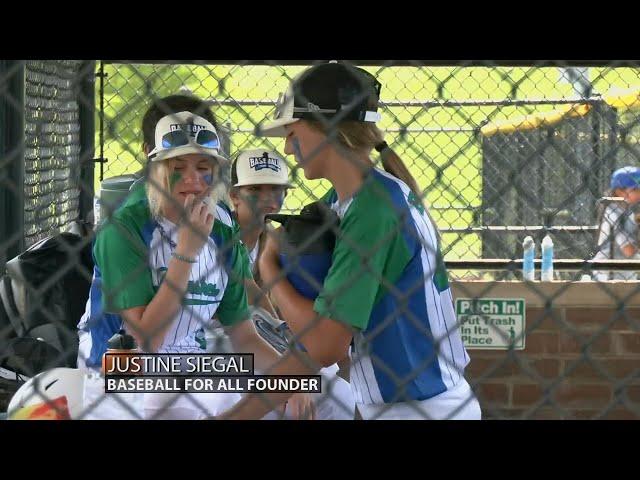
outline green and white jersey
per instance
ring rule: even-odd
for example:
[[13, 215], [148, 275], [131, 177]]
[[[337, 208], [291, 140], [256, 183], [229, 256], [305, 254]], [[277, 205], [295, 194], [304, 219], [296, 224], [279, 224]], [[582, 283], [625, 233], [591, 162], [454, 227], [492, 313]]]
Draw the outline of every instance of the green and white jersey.
[[[111, 221], [98, 232], [93, 252], [95, 262], [94, 277], [86, 310], [79, 324], [79, 329], [91, 337], [82, 349], [87, 367], [99, 366], [109, 338], [124, 325], [118, 311], [149, 304], [163, 281], [177, 243], [178, 227], [169, 220], [152, 218], [144, 188], [142, 184], [128, 195], [122, 207], [116, 211]], [[204, 327], [211, 327], [214, 314], [225, 327], [244, 320], [249, 316], [243, 278], [248, 267], [247, 256], [237, 237], [237, 228], [226, 205], [221, 203], [216, 206], [216, 217], [208, 241], [192, 266], [186, 295], [172, 321], [159, 352], [166, 353], [180, 353], [204, 352], [206, 348]]]
[[350, 378], [356, 401], [362, 404], [376, 404], [428, 399], [451, 389], [463, 379], [463, 371], [469, 360], [459, 332], [446, 270], [439, 246], [436, 230], [427, 213], [405, 183], [384, 171], [374, 169], [367, 177], [362, 187], [351, 199], [340, 204], [333, 188], [323, 199], [341, 218], [340, 231], [333, 253], [331, 266], [319, 295], [314, 302], [314, 310], [322, 316], [346, 323], [356, 329], [351, 351], [352, 363]]

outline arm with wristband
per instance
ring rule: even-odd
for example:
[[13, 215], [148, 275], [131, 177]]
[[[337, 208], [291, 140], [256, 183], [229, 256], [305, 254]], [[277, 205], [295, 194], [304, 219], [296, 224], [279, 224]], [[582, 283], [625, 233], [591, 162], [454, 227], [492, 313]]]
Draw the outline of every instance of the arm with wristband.
[[[116, 294], [107, 295], [107, 305], [111, 310], [119, 311], [139, 345], [146, 351], [155, 352], [162, 344], [172, 317], [178, 309], [186, 291], [191, 270], [201, 249], [207, 240], [207, 233], [211, 231], [214, 219], [203, 202], [194, 202], [194, 196], [188, 196], [185, 202], [186, 217], [180, 226], [176, 251], [169, 263], [165, 278], [154, 295], [144, 249], [135, 247], [132, 236], [126, 228], [115, 223], [109, 226], [98, 236], [96, 247], [98, 262], [102, 256], [112, 258], [116, 255], [125, 267], [116, 269], [103, 262], [104, 287], [106, 292], [110, 290]], [[124, 290], [135, 290], [131, 284], [132, 280], [136, 284], [141, 284], [142, 295], [128, 294]]]

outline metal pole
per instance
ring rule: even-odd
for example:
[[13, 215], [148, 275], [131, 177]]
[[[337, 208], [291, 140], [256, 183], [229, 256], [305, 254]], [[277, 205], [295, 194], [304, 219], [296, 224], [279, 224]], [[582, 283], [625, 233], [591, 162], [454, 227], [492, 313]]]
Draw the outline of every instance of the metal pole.
[[79, 118], [80, 126], [80, 180], [79, 217], [80, 221], [89, 221], [88, 217], [93, 208], [94, 190], [94, 169], [95, 133], [95, 75], [96, 61], [85, 61], [81, 65], [78, 75], [79, 86], [78, 93]]
[[25, 241], [24, 236], [24, 157], [25, 133], [24, 110], [25, 72], [25, 61], [13, 60], [1, 60], [0, 65], [0, 214], [2, 220], [0, 224], [0, 267], [4, 269], [6, 261], [16, 256], [24, 250]]
[[[578, 271], [583, 270], [587, 271], [596, 270], [635, 271], [640, 271], [640, 260], [592, 260], [570, 259], [559, 259], [554, 261], [554, 269], [560, 271]], [[473, 269], [486, 270], [509, 271], [520, 271], [523, 266], [523, 259], [478, 259], [476, 260], [457, 260], [445, 261], [447, 269], [454, 270], [462, 269], [467, 270]], [[541, 259], [534, 259], [534, 266], [539, 269], [541, 266]]]
[[100, 80], [99, 85], [100, 105], [99, 126], [99, 144], [100, 154], [99, 158], [100, 164], [100, 181], [102, 182], [104, 178], [104, 109], [104, 63], [102, 60], [100, 63], [100, 69], [99, 76]]

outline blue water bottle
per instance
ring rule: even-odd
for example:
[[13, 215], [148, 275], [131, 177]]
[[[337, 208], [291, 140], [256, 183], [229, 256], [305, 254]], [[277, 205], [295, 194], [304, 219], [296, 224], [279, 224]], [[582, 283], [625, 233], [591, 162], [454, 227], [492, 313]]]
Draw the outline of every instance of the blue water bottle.
[[553, 242], [550, 236], [546, 235], [543, 240], [541, 245], [542, 253], [541, 281], [552, 281], [554, 272], [553, 261]]
[[523, 242], [523, 281], [535, 281], [535, 268], [534, 264], [535, 250], [535, 242], [531, 236], [527, 236]]

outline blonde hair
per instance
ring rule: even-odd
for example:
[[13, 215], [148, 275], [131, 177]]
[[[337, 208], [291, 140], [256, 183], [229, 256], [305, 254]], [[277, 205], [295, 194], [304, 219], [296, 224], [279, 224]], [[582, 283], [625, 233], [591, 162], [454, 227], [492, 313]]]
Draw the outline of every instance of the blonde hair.
[[441, 237], [438, 227], [423, 200], [423, 193], [420, 189], [415, 179], [402, 160], [384, 140], [384, 134], [375, 124], [355, 121], [343, 121], [331, 127], [331, 133], [328, 133], [327, 125], [318, 121], [308, 121], [311, 127], [325, 134], [341, 147], [351, 152], [364, 151], [368, 154], [375, 148], [379, 152], [382, 165], [385, 171], [404, 182], [409, 188], [415, 197], [415, 201], [421, 205], [432, 224], [439, 244]]
[[[416, 181], [402, 160], [384, 141], [384, 134], [375, 124], [353, 121], [346, 121], [338, 123], [335, 127], [332, 127], [332, 133], [336, 142], [342, 147], [350, 151], [364, 151], [369, 152], [375, 148], [379, 151], [382, 165], [384, 170], [404, 182], [410, 189], [418, 200], [422, 203], [422, 193]], [[329, 136], [326, 126], [316, 121], [309, 121], [311, 127]]]
[[[146, 183], [146, 192], [152, 216], [156, 218], [163, 216], [169, 203], [173, 201], [171, 194], [170, 177], [174, 173], [175, 165], [174, 158], [158, 161], [150, 161], [148, 164], [148, 179]], [[213, 205], [226, 198], [228, 194], [226, 184], [219, 178], [220, 167], [216, 161], [212, 158], [210, 162], [212, 167], [212, 173], [215, 183], [212, 187], [210, 195]], [[175, 204], [178, 209], [183, 206]]]

